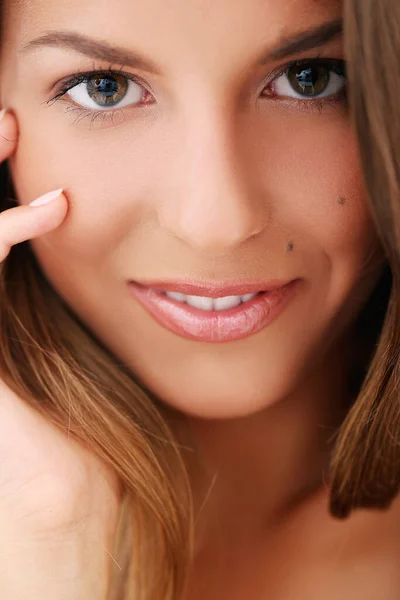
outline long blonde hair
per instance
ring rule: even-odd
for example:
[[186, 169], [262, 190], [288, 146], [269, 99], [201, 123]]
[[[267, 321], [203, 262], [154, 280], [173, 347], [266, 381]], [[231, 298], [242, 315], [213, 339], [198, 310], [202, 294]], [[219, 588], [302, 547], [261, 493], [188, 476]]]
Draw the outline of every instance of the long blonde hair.
[[[360, 152], [372, 215], [389, 263], [391, 272], [390, 295], [383, 326], [370, 367], [357, 400], [348, 415], [340, 431], [332, 466], [332, 484], [331, 509], [335, 514], [345, 516], [356, 507], [388, 507], [399, 491], [400, 475], [400, 221], [400, 109], [398, 103], [400, 91], [400, 3], [396, 0], [346, 0], [344, 6], [345, 40], [349, 82], [349, 98], [353, 125], [359, 142]], [[365, 328], [370, 327], [372, 320], [365, 319]]]

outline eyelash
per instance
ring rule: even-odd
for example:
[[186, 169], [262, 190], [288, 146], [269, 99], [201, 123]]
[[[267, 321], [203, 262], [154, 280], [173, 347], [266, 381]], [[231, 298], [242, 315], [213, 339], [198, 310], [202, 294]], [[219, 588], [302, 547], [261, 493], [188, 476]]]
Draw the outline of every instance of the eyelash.
[[[317, 111], [321, 113], [325, 108], [342, 104], [347, 105], [346, 85], [338, 94], [321, 98], [314, 98], [306, 99], [287, 97], [279, 97], [271, 95], [262, 95], [265, 89], [281, 76], [287, 73], [293, 66], [310, 65], [324, 67], [328, 70], [344, 77], [346, 76], [345, 61], [337, 59], [323, 59], [316, 57], [293, 61], [273, 72], [262, 84], [261, 98], [268, 98], [282, 102], [288, 107], [293, 106], [303, 111]], [[107, 69], [94, 69], [90, 71], [75, 73], [61, 82], [62, 87], [56, 95], [46, 102], [49, 107], [60, 100], [67, 104], [66, 112], [72, 112], [78, 114], [74, 123], [90, 117], [90, 126], [101, 116], [103, 125], [107, 119], [113, 123], [116, 116], [124, 114], [128, 107], [114, 109], [109, 111], [103, 110], [97, 111], [73, 105], [68, 101], [63, 99], [66, 94], [79, 84], [86, 83], [96, 77], [111, 77], [120, 76], [142, 87], [145, 92], [152, 94], [149, 88], [141, 78], [111, 66]], [[153, 104], [153, 103], [132, 105], [136, 109]]]

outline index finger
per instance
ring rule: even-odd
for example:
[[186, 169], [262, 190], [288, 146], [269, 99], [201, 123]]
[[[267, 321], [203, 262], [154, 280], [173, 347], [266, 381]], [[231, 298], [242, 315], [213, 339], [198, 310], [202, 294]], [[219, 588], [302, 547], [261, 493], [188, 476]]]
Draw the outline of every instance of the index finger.
[[0, 162], [1, 162], [8, 158], [15, 150], [18, 136], [17, 123], [16, 118], [6, 109], [0, 110]]

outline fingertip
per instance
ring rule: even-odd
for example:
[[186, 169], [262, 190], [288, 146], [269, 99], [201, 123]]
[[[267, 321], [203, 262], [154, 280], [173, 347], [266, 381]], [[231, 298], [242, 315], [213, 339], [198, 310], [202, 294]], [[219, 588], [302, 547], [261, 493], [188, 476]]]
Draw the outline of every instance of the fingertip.
[[66, 199], [63, 188], [58, 188], [57, 190], [53, 190], [44, 194], [30, 203], [29, 206], [35, 206], [33, 207], [42, 206], [49, 204], [60, 197], [63, 197], [66, 201]]

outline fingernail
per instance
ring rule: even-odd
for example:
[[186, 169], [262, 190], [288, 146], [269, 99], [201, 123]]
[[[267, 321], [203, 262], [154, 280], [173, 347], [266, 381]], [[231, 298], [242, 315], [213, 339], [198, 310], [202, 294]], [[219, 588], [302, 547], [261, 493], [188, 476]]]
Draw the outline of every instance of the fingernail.
[[0, 112], [0, 122], [3, 119], [7, 111], [6, 107], [5, 109], [4, 107]]
[[59, 189], [49, 192], [38, 198], [29, 204], [29, 206], [41, 206], [49, 203], [59, 197], [63, 191], [63, 187]]

